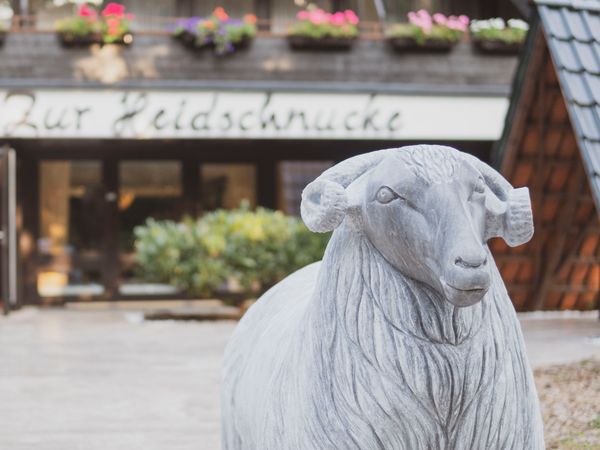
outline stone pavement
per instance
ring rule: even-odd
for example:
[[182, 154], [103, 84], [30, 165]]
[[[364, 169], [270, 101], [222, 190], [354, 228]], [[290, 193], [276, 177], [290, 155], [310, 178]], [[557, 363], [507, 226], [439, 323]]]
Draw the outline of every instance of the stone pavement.
[[[0, 319], [0, 450], [219, 450], [219, 382], [222, 351], [236, 323], [232, 321], [212, 322], [144, 321], [141, 312], [120, 307], [91, 308], [43, 309], [27, 308]], [[535, 366], [566, 362], [600, 356], [600, 323], [594, 314], [534, 314], [521, 316], [531, 360]]]

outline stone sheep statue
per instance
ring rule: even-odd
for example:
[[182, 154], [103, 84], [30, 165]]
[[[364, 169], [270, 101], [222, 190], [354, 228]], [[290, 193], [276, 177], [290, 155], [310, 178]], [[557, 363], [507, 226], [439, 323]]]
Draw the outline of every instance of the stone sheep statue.
[[544, 449], [543, 428], [537, 396], [517, 317], [486, 241], [501, 236], [511, 247], [526, 243], [534, 233], [528, 188], [514, 189], [500, 174], [476, 158], [445, 146], [420, 145], [378, 151], [350, 158], [330, 168], [304, 189], [301, 208], [306, 225], [315, 232], [334, 231], [323, 259], [292, 274], [264, 294], [241, 320], [226, 351], [222, 392], [223, 450], [340, 450], [499, 449], [532, 450]]

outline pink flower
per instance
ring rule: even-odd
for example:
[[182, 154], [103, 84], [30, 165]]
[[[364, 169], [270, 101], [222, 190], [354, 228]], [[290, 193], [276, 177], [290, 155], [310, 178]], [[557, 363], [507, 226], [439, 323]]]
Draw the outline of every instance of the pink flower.
[[349, 10], [344, 11], [344, 14], [348, 22], [353, 25], [357, 25], [359, 23], [359, 19], [357, 15], [356, 15], [354, 11], [347, 9]]
[[341, 26], [345, 24], [346, 18], [344, 14], [345, 13], [338, 12], [334, 14], [332, 14], [329, 18], [329, 22], [334, 25], [339, 26]]
[[321, 9], [316, 9], [310, 12], [310, 19], [309, 19], [313, 24], [317, 25], [327, 23], [329, 20], [330, 14]]
[[469, 17], [465, 15], [460, 15], [458, 18], [458, 20], [466, 26], [469, 25], [470, 21]]
[[308, 11], [304, 10], [297, 12], [296, 18], [299, 20], [308, 20], [310, 19], [310, 15]]
[[102, 12], [103, 17], [104, 16], [110, 16], [108, 15], [120, 16], [124, 15], [125, 11], [125, 6], [122, 5], [117, 3], [111, 2], [106, 6]]
[[78, 15], [81, 17], [86, 17], [92, 19], [96, 19], [97, 17], [97, 12], [86, 4], [82, 4], [79, 8]]
[[433, 20], [436, 21], [434, 22], [440, 25], [445, 25], [447, 21], [447, 17], [443, 14], [439, 13], [435, 13], [433, 16]]
[[425, 34], [429, 34], [431, 31], [433, 23], [432, 24], [432, 19], [428, 12], [424, 10], [420, 10], [417, 12], [412, 12], [412, 11], [408, 13], [409, 22], [414, 25], [422, 29]]

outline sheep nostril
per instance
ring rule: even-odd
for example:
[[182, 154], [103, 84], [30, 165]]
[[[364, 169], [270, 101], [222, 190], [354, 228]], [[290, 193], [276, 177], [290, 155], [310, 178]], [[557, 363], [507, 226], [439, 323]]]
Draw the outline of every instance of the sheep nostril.
[[454, 262], [457, 266], [464, 268], [478, 268], [487, 264], [487, 257], [485, 257], [481, 260], [475, 261], [469, 261], [465, 260], [461, 257], [457, 257]]

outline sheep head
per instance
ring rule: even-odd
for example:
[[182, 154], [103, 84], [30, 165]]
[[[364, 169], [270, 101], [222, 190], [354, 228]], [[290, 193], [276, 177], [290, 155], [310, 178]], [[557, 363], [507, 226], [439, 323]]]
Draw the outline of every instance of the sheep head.
[[346, 219], [359, 229], [388, 262], [406, 276], [427, 284], [455, 306], [470, 306], [481, 300], [491, 285], [486, 241], [493, 237], [501, 237], [512, 247], [529, 241], [534, 233], [528, 188], [514, 189], [499, 173], [473, 156], [443, 146], [421, 145], [379, 151], [351, 158], [331, 168], [306, 187], [303, 193], [301, 209], [304, 221], [311, 230], [319, 232], [332, 231]]

